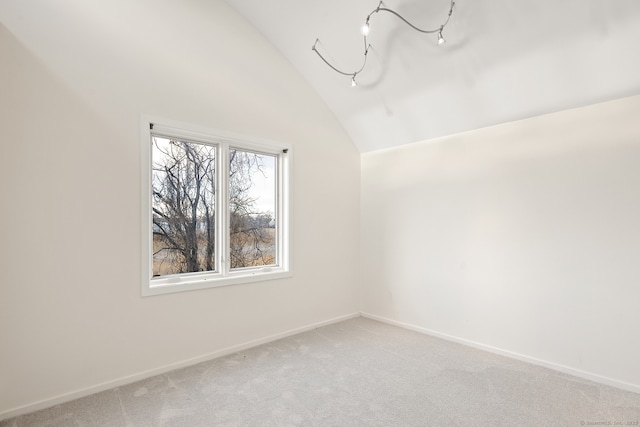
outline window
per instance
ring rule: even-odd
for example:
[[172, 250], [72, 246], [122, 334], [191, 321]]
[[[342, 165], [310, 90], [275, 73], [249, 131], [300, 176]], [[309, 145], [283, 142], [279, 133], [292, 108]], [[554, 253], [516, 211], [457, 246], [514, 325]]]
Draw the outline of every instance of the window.
[[143, 198], [142, 238], [143, 256], [142, 295], [151, 295], [280, 278], [291, 276], [289, 219], [289, 170], [292, 153], [289, 145], [255, 140], [166, 121], [142, 118], [143, 173], [142, 188]]

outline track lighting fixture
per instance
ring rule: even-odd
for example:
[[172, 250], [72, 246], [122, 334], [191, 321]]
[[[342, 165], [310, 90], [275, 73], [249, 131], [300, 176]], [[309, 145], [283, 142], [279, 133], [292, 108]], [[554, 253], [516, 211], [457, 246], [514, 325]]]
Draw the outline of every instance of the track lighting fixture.
[[426, 34], [431, 34], [438, 33], [437, 40], [438, 45], [442, 45], [446, 42], [442, 33], [449, 21], [451, 17], [455, 3], [453, 0], [450, 0], [450, 5], [449, 12], [445, 21], [440, 26], [435, 29], [422, 29], [414, 25], [397, 12], [384, 6], [384, 2], [380, 1], [377, 7], [372, 12], [367, 15], [365, 23], [360, 30], [364, 38], [363, 64], [358, 70], [351, 72], [346, 72], [337, 68], [333, 65], [318, 51], [317, 46], [319, 39], [316, 40], [311, 49], [331, 68], [338, 73], [347, 76], [351, 76], [351, 87], [357, 86], [356, 78], [359, 73], [362, 72], [366, 65], [368, 52], [371, 46], [367, 41], [367, 37], [370, 32], [370, 18], [375, 14], [382, 12], [387, 12], [397, 17], [410, 27], [419, 32]]

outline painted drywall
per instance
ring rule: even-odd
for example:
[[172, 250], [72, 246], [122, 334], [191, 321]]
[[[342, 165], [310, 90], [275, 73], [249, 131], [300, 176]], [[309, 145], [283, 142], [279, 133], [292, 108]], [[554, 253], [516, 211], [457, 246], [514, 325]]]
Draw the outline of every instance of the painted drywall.
[[467, 343], [473, 343], [630, 389], [640, 391], [640, 351], [638, 305], [640, 298], [640, 228], [637, 223], [640, 216], [640, 95], [502, 125], [362, 156], [362, 248], [363, 312]]
[[[191, 0], [164, 2], [149, 0], [96, 2], [7, 0], [0, 3], [0, 93], [0, 179], [2, 183], [0, 305], [0, 416], [14, 415], [105, 384], [324, 321], [357, 312], [359, 241], [359, 154], [339, 123], [309, 86], [262, 36], [223, 2]], [[140, 237], [140, 118], [142, 114], [293, 144], [293, 278], [151, 297], [140, 297], [141, 258]]]

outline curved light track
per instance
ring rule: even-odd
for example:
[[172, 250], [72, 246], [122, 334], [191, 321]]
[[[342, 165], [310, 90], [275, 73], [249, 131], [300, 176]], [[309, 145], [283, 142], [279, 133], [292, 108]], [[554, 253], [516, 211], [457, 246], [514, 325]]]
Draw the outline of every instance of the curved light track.
[[381, 12], [387, 12], [397, 17], [414, 30], [426, 34], [431, 34], [438, 33], [438, 44], [442, 45], [445, 41], [442, 35], [443, 30], [449, 22], [452, 14], [455, 3], [453, 0], [450, 0], [450, 5], [449, 12], [445, 21], [438, 27], [434, 29], [422, 29], [413, 24], [394, 10], [384, 7], [382, 1], [378, 4], [377, 8], [367, 15], [366, 21], [361, 30], [364, 38], [364, 43], [363, 62], [360, 68], [351, 72], [346, 72], [338, 68], [332, 64], [318, 51], [317, 46], [319, 39], [316, 40], [312, 47], [312, 49], [330, 68], [339, 73], [346, 76], [351, 76], [351, 85], [356, 87], [356, 76], [364, 70], [367, 62], [367, 56], [371, 47], [367, 40], [367, 36], [369, 33], [369, 22], [373, 14]]

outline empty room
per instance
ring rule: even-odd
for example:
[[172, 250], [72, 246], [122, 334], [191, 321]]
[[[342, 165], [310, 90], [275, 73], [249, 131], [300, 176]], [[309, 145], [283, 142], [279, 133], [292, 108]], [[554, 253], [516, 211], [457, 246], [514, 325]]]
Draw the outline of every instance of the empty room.
[[0, 245], [0, 427], [91, 426], [529, 426], [640, 425], [640, 2], [633, 0], [490, 1], [486, 0], [326, 0], [0, 0], [0, 177], [2, 184]]

